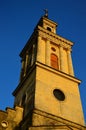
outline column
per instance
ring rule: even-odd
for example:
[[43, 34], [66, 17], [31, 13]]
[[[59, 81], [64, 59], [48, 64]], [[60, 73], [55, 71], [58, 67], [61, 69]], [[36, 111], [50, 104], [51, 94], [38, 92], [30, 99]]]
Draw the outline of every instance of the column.
[[25, 60], [25, 65], [24, 76], [26, 75], [28, 64], [29, 59], [28, 52], [27, 50]]
[[71, 50], [68, 49], [67, 52], [68, 62], [68, 66], [69, 74], [73, 76], [74, 76], [74, 74], [72, 62], [71, 54]]
[[40, 63], [41, 59], [41, 50], [42, 52], [41, 47], [41, 36], [38, 36], [38, 40], [37, 51], [37, 61], [39, 61]]
[[20, 76], [20, 81], [21, 81], [24, 75], [24, 71], [25, 63], [24, 59], [21, 60], [22, 66]]
[[25, 62], [23, 58], [22, 61], [22, 68], [24, 71]]
[[32, 53], [32, 55], [31, 66], [33, 65], [35, 58], [35, 44], [33, 44]]
[[64, 63], [66, 61], [64, 61], [63, 48], [60, 44], [60, 70], [64, 72], [65, 72], [65, 69], [64, 66], [65, 68]]
[[46, 65], [50, 65], [49, 66], [51, 65], [50, 60], [50, 53], [51, 55], [50, 50], [50, 41], [47, 40], [46, 43], [46, 48], [45, 61]]

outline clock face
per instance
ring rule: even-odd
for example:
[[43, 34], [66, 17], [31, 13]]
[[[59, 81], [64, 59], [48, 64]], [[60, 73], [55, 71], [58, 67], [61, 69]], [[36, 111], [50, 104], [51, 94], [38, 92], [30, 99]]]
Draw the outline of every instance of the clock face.
[[54, 88], [53, 93], [56, 99], [58, 99], [60, 101], [64, 101], [65, 100], [65, 96], [63, 92], [62, 91], [58, 89], [55, 89]]

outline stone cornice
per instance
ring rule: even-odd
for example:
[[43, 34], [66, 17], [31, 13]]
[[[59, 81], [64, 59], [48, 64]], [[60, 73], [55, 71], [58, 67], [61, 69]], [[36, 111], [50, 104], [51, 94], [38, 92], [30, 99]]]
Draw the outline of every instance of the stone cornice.
[[55, 69], [49, 66], [47, 66], [47, 65], [37, 61], [36, 64], [38, 66], [52, 72], [66, 78], [75, 82], [79, 84], [81, 83], [81, 80], [78, 79], [73, 76], [72, 76], [61, 71]]
[[26, 44], [20, 53], [19, 56], [22, 57], [22, 56], [25, 52], [28, 48], [29, 49], [29, 51], [32, 45], [36, 39], [37, 37], [37, 33], [38, 32], [34, 31], [28, 40]]
[[[53, 128], [58, 128], [56, 129], [61, 128], [65, 129], [64, 128], [66, 129], [64, 130], [68, 129], [71, 129], [72, 130], [76, 129], [79, 130], [77, 129], [82, 130], [86, 130], [86, 126], [84, 126], [82, 125], [71, 121], [58, 116], [53, 115], [49, 113], [45, 112], [42, 110], [40, 110], [36, 108], [34, 108], [33, 113], [34, 113], [41, 116], [45, 117], [45, 121], [47, 117], [48, 119], [53, 120], [58, 123], [56, 124], [58, 125], [53, 125]], [[59, 125], [60, 123], [60, 127]], [[51, 127], [52, 127], [52, 126], [51, 125]], [[64, 127], [61, 127], [62, 126]], [[49, 128], [50, 128], [50, 127], [49, 126]]]
[[26, 75], [21, 82], [19, 82], [18, 86], [16, 88], [13, 92], [12, 95], [15, 96], [19, 91], [23, 86], [24, 88], [24, 84], [32, 72], [35, 68], [35, 64], [34, 63], [32, 67], [31, 67]]
[[57, 26], [57, 23], [45, 17], [43, 17], [41, 18], [50, 24], [51, 23], [53, 25]]
[[[48, 39], [52, 42], [56, 43], [58, 45], [64, 46], [64, 48], [71, 48], [72, 45], [73, 47], [73, 42], [70, 41], [54, 33], [50, 32], [42, 27], [38, 26], [38, 35], [40, 35], [40, 36]], [[58, 43], [58, 41], [59, 41], [59, 42]]]

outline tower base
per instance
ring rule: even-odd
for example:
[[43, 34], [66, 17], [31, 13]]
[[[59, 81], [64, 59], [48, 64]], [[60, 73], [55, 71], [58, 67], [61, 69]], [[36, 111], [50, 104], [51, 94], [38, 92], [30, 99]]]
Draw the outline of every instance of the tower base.
[[81, 125], [67, 120], [57, 116], [49, 114], [49, 113], [44, 112], [40, 110], [35, 109], [33, 112], [32, 122], [32, 126], [29, 127], [28, 130], [86, 130], [86, 127]]

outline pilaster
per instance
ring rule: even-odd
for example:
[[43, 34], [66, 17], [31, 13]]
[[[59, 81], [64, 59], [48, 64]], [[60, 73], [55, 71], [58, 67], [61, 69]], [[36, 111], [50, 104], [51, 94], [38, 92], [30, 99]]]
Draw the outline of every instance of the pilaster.
[[45, 61], [46, 65], [50, 66], [50, 41], [48, 39], [46, 42], [46, 54]]
[[26, 75], [27, 68], [29, 59], [28, 52], [27, 50], [25, 60], [25, 65], [24, 76]]
[[68, 49], [67, 52], [68, 63], [68, 67], [69, 73], [70, 75], [74, 76], [73, 66], [72, 63], [71, 52], [69, 51], [72, 51]]
[[42, 52], [41, 43], [41, 36], [38, 36], [38, 40], [37, 53], [37, 61], [41, 61], [41, 50]]
[[60, 44], [60, 70], [63, 72], [65, 72], [64, 63], [64, 58], [63, 60], [64, 56], [63, 52], [63, 48]]

